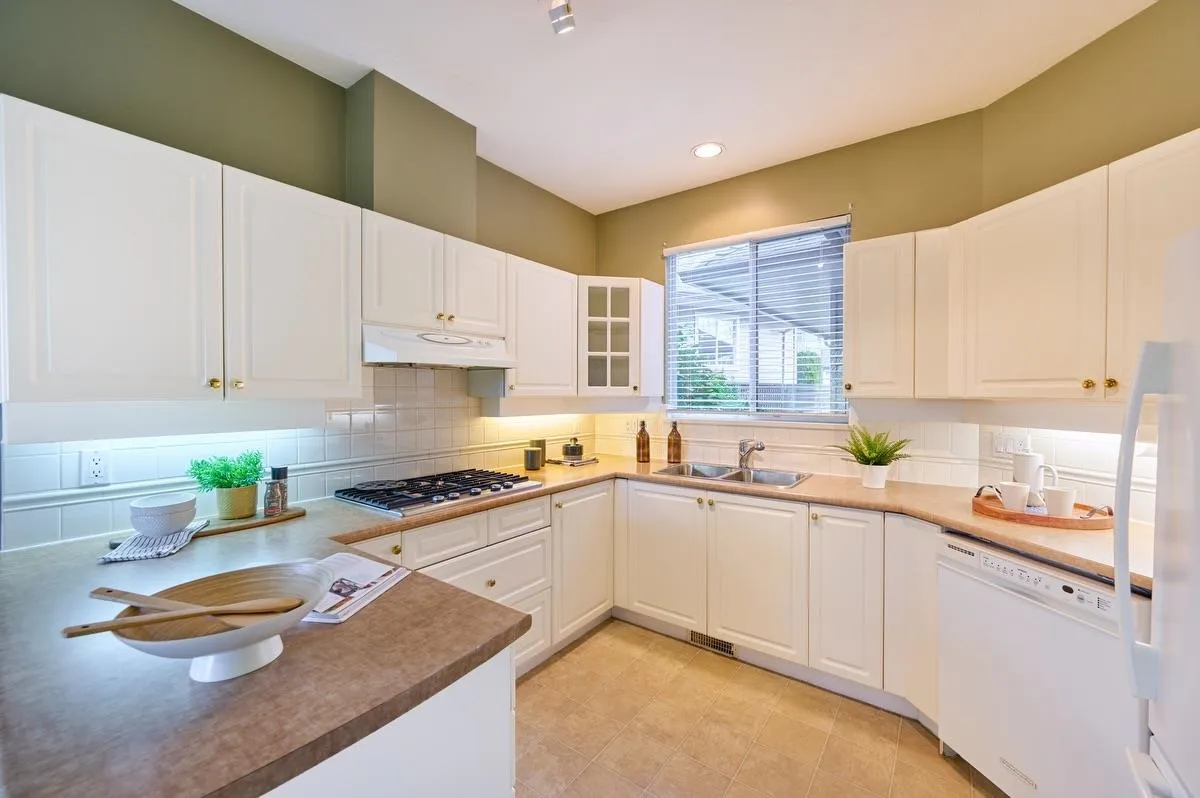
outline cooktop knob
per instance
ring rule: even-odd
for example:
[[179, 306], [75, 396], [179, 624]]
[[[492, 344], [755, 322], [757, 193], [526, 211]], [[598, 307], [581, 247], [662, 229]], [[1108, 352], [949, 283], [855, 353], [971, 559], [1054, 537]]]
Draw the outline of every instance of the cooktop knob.
[[503, 490], [504, 489], [510, 489], [514, 487], [514, 483], [510, 481], [505, 481], [502, 485]]
[[478, 487], [474, 487], [469, 490], [469, 494], [472, 496], [478, 496], [482, 494], [482, 489]]
[[495, 492], [503, 490], [501, 484], [498, 483], [494, 483], [489, 486], [489, 490]]
[[457, 492], [451, 492], [446, 495], [447, 499], [451, 500], [455, 500], [461, 498], [461, 494]]
[[431, 501], [436, 504], [446, 501], [446, 496], [438, 494], [440, 495], [435, 495], [431, 497]]

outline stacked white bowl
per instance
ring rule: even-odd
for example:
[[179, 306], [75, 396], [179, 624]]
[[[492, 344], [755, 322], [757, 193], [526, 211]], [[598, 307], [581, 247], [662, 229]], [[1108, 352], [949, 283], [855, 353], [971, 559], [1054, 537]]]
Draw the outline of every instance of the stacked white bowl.
[[181, 531], [193, 520], [196, 514], [196, 494], [182, 492], [144, 497], [130, 501], [131, 525], [139, 534], [150, 537], [161, 537]]

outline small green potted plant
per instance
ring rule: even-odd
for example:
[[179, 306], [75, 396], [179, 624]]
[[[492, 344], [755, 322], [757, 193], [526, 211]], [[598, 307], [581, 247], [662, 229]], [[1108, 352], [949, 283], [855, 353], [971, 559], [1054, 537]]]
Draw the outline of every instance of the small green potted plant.
[[264, 476], [263, 456], [260, 451], [248, 450], [234, 458], [221, 456], [191, 461], [187, 474], [195, 479], [201, 492], [216, 491], [218, 518], [228, 520], [246, 518], [256, 515], [258, 500], [258, 483]]
[[834, 447], [847, 453], [862, 466], [862, 484], [864, 488], [881, 489], [885, 487], [889, 468], [893, 462], [911, 457], [902, 450], [911, 443], [911, 439], [890, 440], [889, 432], [872, 433], [861, 425], [851, 425], [846, 443]]

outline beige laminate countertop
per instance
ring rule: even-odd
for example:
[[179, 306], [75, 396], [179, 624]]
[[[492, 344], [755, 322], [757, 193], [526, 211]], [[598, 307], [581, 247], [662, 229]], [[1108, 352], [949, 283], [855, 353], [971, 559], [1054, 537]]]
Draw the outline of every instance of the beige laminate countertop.
[[321, 558], [344, 548], [329, 537], [378, 524], [379, 514], [332, 500], [307, 504], [308, 516], [276, 525], [199, 539], [171, 558], [100, 566], [95, 558], [107, 549], [105, 540], [94, 538], [34, 549], [0, 553], [0, 796], [259, 796], [392, 721], [503, 650], [530, 627], [529, 616], [414, 572], [342, 625], [302, 624], [285, 633], [283, 656], [261, 670], [227, 682], [203, 684], [188, 679], [188, 660], [167, 660], [139, 653], [108, 634], [65, 640], [59, 634], [64, 626], [113, 616], [120, 607], [88, 598], [89, 590], [102, 585], [146, 593], [220, 571], [308, 557]]
[[[661, 475], [654, 473], [668, 464], [660, 461], [639, 465], [632, 458], [601, 455], [599, 464], [576, 467], [548, 465], [543, 470], [526, 472], [518, 468], [504, 470], [527, 475], [543, 484], [541, 488], [499, 494], [494, 498], [463, 504], [448, 504], [442, 509], [404, 520], [379, 513], [376, 526], [363, 526], [336, 539], [347, 544], [492, 508], [613, 478], [621, 478], [739, 494], [905, 514], [1056, 565], [1111, 581], [1113, 577], [1113, 536], [1111, 532], [1081, 532], [1017, 524], [974, 514], [970, 506], [975, 489], [890, 481], [884, 490], [865, 489], [856, 478], [815, 475], [790, 489]], [[1131, 524], [1132, 584], [1149, 592], [1152, 587], [1153, 529], [1149, 524]]]

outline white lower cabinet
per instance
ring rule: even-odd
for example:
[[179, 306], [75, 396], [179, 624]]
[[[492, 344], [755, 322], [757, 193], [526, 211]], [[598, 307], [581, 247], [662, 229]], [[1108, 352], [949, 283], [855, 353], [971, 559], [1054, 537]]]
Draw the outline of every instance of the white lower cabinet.
[[707, 632], [707, 574], [706, 495], [704, 491], [630, 481], [628, 493], [628, 588], [629, 608], [635, 612], [693, 631]]
[[557, 494], [553, 497], [552, 526], [552, 592], [553, 642], [557, 644], [609, 613], [613, 604], [613, 482], [609, 481]]
[[531, 627], [514, 645], [515, 663], [519, 676], [523, 665], [549, 650], [552, 645], [552, 591], [548, 589], [535, 595], [512, 604], [512, 608], [531, 615]]
[[818, 505], [811, 505], [809, 579], [809, 664], [814, 668], [876, 688], [883, 689], [883, 636], [884, 526], [882, 513]]
[[937, 557], [940, 527], [906, 516], [888, 513], [884, 524], [884, 691], [906, 698], [916, 709], [936, 723], [938, 715], [937, 697], [938, 591]]
[[713, 492], [708, 495], [708, 567], [707, 626], [709, 635], [800, 664], [808, 664], [808, 505], [789, 501], [774, 501]]
[[549, 530], [543, 529], [425, 568], [422, 573], [499, 603], [510, 606], [549, 587], [551, 578], [551, 544]]

